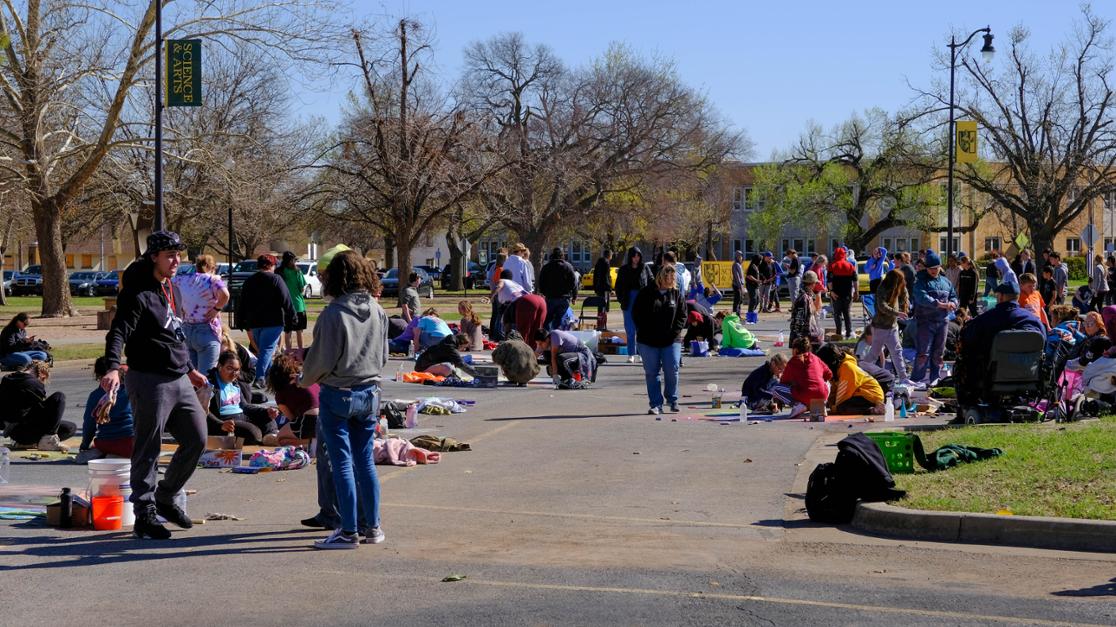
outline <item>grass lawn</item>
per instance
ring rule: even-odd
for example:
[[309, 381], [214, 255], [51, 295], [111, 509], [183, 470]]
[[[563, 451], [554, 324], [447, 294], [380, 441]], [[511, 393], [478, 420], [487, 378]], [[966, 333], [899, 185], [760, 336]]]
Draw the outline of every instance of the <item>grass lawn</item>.
[[948, 443], [1003, 449], [1004, 455], [995, 459], [964, 465], [938, 473], [918, 472], [913, 475], [895, 475], [898, 487], [908, 491], [908, 497], [896, 504], [916, 509], [994, 513], [1005, 509], [1016, 515], [1047, 516], [1116, 520], [1116, 417], [1110, 416], [1097, 421], [1066, 424], [1029, 424], [957, 428], [924, 433], [922, 439], [927, 452]]
[[[5, 325], [12, 316], [25, 311], [32, 317], [38, 316], [42, 309], [42, 296], [8, 296], [6, 305], [0, 307], [0, 317]], [[72, 303], [80, 312], [90, 314], [96, 311], [104, 309], [103, 297], [72, 297]]]
[[52, 354], [56, 362], [72, 360], [77, 360], [94, 359], [104, 354], [105, 345], [103, 341], [98, 343], [91, 343], [73, 344], [57, 346], [52, 350]]

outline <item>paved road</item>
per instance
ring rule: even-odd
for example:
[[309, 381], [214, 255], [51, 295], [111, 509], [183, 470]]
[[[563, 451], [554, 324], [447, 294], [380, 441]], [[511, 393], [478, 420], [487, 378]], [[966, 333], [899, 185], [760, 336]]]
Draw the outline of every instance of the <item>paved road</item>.
[[[601, 624], [862, 624], [1115, 623], [1116, 619], [1116, 557], [1106, 555], [893, 541], [805, 522], [800, 499], [808, 469], [834, 453], [816, 441], [849, 429], [796, 422], [727, 426], [688, 419], [703, 412], [686, 409], [677, 422], [646, 416], [640, 366], [609, 364], [591, 391], [571, 392], [538, 387], [458, 392], [453, 396], [477, 399], [477, 408], [461, 416], [424, 418], [420, 427], [471, 442], [473, 452], [444, 454], [442, 464], [405, 469], [381, 467], [385, 544], [348, 552], [318, 552], [309, 544], [322, 533], [300, 530], [296, 520], [313, 513], [314, 477], [310, 470], [247, 476], [200, 469], [189, 486], [199, 491], [189, 502], [194, 517], [217, 511], [245, 517], [241, 522], [213, 522], [178, 533], [167, 543], [138, 542], [121, 533], [69, 532], [0, 522], [0, 570], [6, 620], [21, 624], [74, 624], [94, 616], [125, 624], [154, 620], [175, 625], [279, 620], [294, 624]], [[683, 406], [707, 399], [704, 384], [715, 381], [732, 390], [757, 360], [689, 360], [683, 371]], [[83, 486], [84, 469], [65, 463], [21, 463], [12, 468], [16, 485]], [[55, 385], [77, 395], [93, 384], [89, 372], [68, 364], [57, 369]], [[432, 390], [388, 382], [387, 397], [412, 397]], [[467, 575], [462, 582], [442, 583], [449, 574]], [[775, 326], [764, 324], [760, 336], [773, 334]]]

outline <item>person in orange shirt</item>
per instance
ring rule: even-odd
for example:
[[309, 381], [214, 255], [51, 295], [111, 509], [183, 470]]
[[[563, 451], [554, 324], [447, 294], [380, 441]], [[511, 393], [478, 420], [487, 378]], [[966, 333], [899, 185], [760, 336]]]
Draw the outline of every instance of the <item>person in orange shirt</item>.
[[1041, 295], [1037, 290], [1037, 277], [1031, 273], [1023, 273], [1019, 278], [1020, 288], [1019, 305], [1023, 308], [1032, 312], [1040, 319], [1045, 329], [1049, 330], [1050, 326], [1046, 312], [1046, 304]]

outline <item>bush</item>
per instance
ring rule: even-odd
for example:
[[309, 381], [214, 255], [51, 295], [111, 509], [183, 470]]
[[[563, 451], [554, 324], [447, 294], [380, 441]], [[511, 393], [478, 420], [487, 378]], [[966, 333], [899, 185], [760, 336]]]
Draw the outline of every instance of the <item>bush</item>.
[[1085, 280], [1089, 278], [1088, 273], [1088, 266], [1086, 258], [1081, 256], [1064, 256], [1063, 261], [1067, 264], [1069, 271], [1069, 278], [1072, 280]]

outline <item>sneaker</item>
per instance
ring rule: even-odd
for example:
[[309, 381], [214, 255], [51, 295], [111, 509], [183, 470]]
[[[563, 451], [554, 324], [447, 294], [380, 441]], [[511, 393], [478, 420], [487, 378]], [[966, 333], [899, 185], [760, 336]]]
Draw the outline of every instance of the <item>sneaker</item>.
[[348, 534], [339, 529], [334, 531], [326, 539], [315, 541], [313, 546], [317, 549], [357, 549], [360, 545], [360, 539], [358, 533]]
[[361, 543], [366, 544], [379, 544], [384, 542], [386, 538], [385, 534], [379, 526], [362, 530], [359, 534], [362, 538]]
[[669, 411], [672, 413], [678, 413], [681, 411], [677, 402], [674, 403], [671, 403], [669, 407]]
[[633, 355], [628, 357], [627, 362], [627, 363], [632, 364], [636, 363], [636, 356]]
[[333, 529], [334, 527], [324, 522], [317, 515], [309, 518], [301, 520], [300, 524], [305, 527], [317, 529]]
[[136, 538], [142, 539], [146, 537], [157, 540], [165, 540], [171, 538], [171, 532], [158, 522], [154, 508], [149, 508], [137, 514], [136, 520], [133, 527], [133, 533]]
[[262, 446], [269, 447], [275, 447], [279, 446], [279, 439], [277, 433], [268, 433], [262, 437], [261, 442]]
[[41, 436], [36, 448], [41, 451], [51, 451], [68, 452], [69, 448], [61, 443], [59, 437], [55, 434]]
[[799, 415], [808, 413], [808, 410], [807, 406], [801, 403], [795, 403], [791, 409], [789, 417], [791, 418], [799, 416]]
[[647, 411], [648, 415], [659, 415], [663, 413], [662, 408], [660, 407], [652, 407]]
[[73, 461], [78, 464], [88, 464], [89, 461], [94, 460], [106, 458], [106, 454], [98, 449], [94, 448], [90, 448], [78, 452]]
[[156, 501], [155, 507], [156, 513], [169, 523], [172, 523], [181, 528], [188, 529], [193, 526], [193, 522], [182, 508], [174, 503], [163, 503]]

